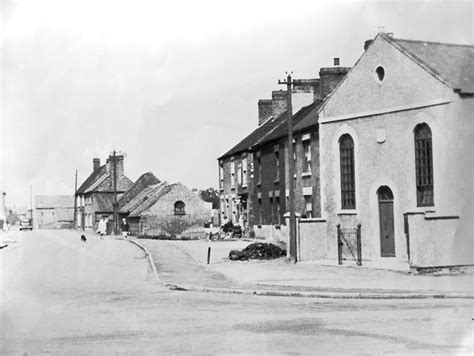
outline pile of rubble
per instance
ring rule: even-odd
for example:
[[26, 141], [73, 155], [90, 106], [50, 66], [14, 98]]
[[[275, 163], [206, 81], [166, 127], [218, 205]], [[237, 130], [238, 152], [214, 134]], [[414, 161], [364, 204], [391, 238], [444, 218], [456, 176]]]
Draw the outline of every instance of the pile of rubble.
[[273, 244], [269, 243], [252, 243], [245, 248], [241, 251], [237, 250], [231, 250], [229, 254], [229, 259], [233, 261], [239, 260], [242, 261], [252, 259], [273, 259], [281, 257], [286, 255], [286, 250], [279, 247]]

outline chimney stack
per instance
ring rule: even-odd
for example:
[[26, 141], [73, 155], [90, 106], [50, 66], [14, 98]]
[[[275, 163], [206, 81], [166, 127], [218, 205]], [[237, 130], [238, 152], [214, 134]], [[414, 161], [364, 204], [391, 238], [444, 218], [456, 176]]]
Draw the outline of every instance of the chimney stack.
[[282, 114], [282, 113], [286, 111], [287, 107], [287, 91], [285, 90], [275, 90], [277, 91], [272, 91], [272, 116], [275, 118]]
[[[115, 162], [117, 180], [118, 179], [124, 175], [124, 154], [121, 152], [116, 152], [115, 156], [116, 164]], [[107, 173], [108, 171], [113, 179], [114, 171], [114, 161], [113, 163], [114, 158], [113, 154], [110, 154], [108, 159], [107, 160]]]
[[334, 61], [334, 66], [339, 66], [340, 64], [340, 58], [336, 57], [332, 60]]
[[258, 123], [259, 127], [261, 125], [272, 116], [272, 100], [270, 99], [260, 99], [258, 102]]
[[93, 172], [94, 172], [100, 168], [100, 158], [93, 158]]
[[365, 51], [369, 48], [373, 41], [372, 39], [368, 39], [370, 40], [366, 40], [364, 43], [364, 51]]
[[320, 94], [322, 100], [333, 91], [344, 78], [349, 71], [351, 67], [324, 67], [320, 69], [319, 73], [320, 81]]

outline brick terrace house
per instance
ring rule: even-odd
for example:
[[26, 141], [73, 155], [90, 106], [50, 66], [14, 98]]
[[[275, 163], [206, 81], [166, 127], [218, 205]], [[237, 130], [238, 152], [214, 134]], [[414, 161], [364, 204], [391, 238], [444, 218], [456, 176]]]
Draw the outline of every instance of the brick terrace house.
[[352, 228], [360, 223], [362, 234], [362, 254], [364, 259], [408, 263], [411, 268], [474, 264], [473, 241], [473, 216], [469, 201], [473, 194], [474, 159], [470, 148], [474, 139], [473, 119], [474, 105], [474, 46], [459, 45], [396, 39], [389, 35], [381, 33], [372, 41], [366, 41], [365, 51], [346, 77], [319, 110], [321, 211], [325, 221], [316, 223], [301, 236], [303, 250], [309, 251], [304, 258], [309, 259], [337, 258], [337, 223], [344, 228]]
[[51, 196], [39, 195], [35, 197], [35, 203], [33, 217], [34, 228], [39, 229], [48, 229], [71, 228], [74, 222], [74, 195], [61, 195]]
[[[219, 173], [221, 208], [221, 214], [230, 218], [238, 224], [240, 215], [244, 214], [244, 220], [258, 235], [280, 239], [287, 239], [287, 233], [283, 216], [287, 210], [287, 198], [289, 194], [286, 185], [288, 174], [286, 91], [274, 91], [271, 99], [258, 100], [259, 125], [256, 129], [219, 159]], [[319, 140], [317, 118], [317, 113], [323, 99], [332, 91], [350, 69], [336, 66], [332, 68], [321, 68], [319, 79], [301, 80], [299, 85], [295, 87], [296, 99], [302, 93], [311, 95], [309, 99], [310, 105], [305, 106], [293, 115], [295, 146], [295, 166], [296, 180], [295, 203], [296, 211], [307, 218], [320, 217], [319, 178]]]
[[101, 216], [109, 216], [113, 214], [114, 192], [114, 165], [116, 172], [116, 181], [117, 201], [121, 198], [123, 194], [131, 188], [133, 183], [124, 173], [124, 157], [122, 153], [115, 156], [115, 166], [113, 162], [114, 156], [110, 155], [105, 165], [100, 166], [100, 159], [96, 158], [93, 159], [93, 171], [85, 181], [81, 184], [76, 193], [77, 208], [76, 217], [77, 228], [96, 231]]

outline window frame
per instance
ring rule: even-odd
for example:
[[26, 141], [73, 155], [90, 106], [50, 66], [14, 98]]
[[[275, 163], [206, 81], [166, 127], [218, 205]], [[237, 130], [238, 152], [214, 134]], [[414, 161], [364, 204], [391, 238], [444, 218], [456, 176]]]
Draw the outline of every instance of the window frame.
[[356, 202], [355, 165], [355, 147], [354, 140], [350, 134], [344, 133], [339, 138], [339, 164], [341, 203], [341, 210], [355, 210], [357, 205]]
[[311, 141], [308, 139], [302, 141], [303, 147], [303, 173], [310, 173], [312, 172], [311, 165]]
[[417, 207], [430, 207], [434, 206], [434, 185], [433, 162], [433, 154], [432, 131], [430, 127], [427, 123], [422, 122], [416, 125], [413, 131], [415, 158], [415, 175], [416, 199]]
[[[183, 216], [181, 215], [186, 215], [185, 207], [186, 205], [183, 201], [179, 200], [174, 203], [174, 215]], [[182, 203], [182, 208], [181, 206]], [[179, 207], [177, 206], [180, 205]]]

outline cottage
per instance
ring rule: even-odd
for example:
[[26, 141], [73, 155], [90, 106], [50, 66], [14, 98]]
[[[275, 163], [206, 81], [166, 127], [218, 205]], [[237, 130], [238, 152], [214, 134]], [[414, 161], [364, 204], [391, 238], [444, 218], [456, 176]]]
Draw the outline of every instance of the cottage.
[[81, 185], [76, 192], [77, 209], [76, 214], [76, 220], [77, 228], [96, 231], [101, 216], [108, 216], [113, 214], [113, 206], [116, 193], [117, 201], [132, 187], [133, 183], [124, 173], [124, 156], [121, 152], [115, 155], [111, 154], [107, 160], [105, 165], [100, 166], [100, 158], [93, 158], [93, 171], [89, 176]]
[[470, 150], [474, 137], [472, 115], [474, 108], [474, 46], [396, 39], [382, 32], [371, 41], [366, 42], [365, 51], [345, 79], [319, 110], [319, 122], [321, 175], [322, 217], [327, 221], [318, 223], [306, 235], [302, 234], [302, 249], [309, 248], [311, 252], [306, 259], [337, 258], [337, 226], [343, 229], [352, 229], [361, 224], [363, 259], [407, 263], [413, 268], [474, 264], [473, 241], [473, 215], [468, 203], [473, 194], [473, 174], [474, 160]]
[[50, 229], [69, 228], [73, 227], [74, 219], [74, 195], [59, 195], [53, 196], [39, 195], [35, 197], [35, 203], [33, 217], [34, 228], [39, 229]]
[[204, 202], [194, 193], [181, 183], [169, 184], [165, 182], [148, 185], [137, 194], [129, 201], [121, 207], [120, 212], [123, 216], [127, 216], [130, 226], [130, 231], [132, 235], [162, 235], [175, 236], [179, 235], [186, 230], [192, 227], [203, 227], [204, 223], [211, 219], [212, 211], [212, 204]]

